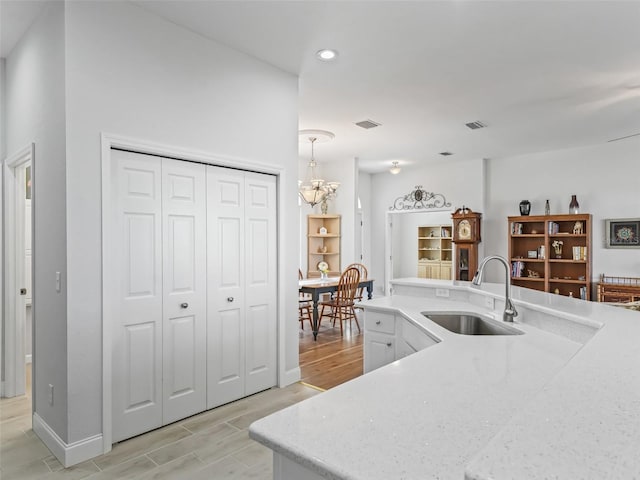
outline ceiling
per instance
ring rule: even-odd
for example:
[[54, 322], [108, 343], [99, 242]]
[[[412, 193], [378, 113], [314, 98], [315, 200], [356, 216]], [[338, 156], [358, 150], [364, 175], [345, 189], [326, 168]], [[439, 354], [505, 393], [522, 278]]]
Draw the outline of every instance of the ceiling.
[[[393, 159], [408, 167], [430, 162], [503, 157], [596, 144], [640, 133], [640, 2], [631, 1], [363, 1], [248, 1], [134, 0], [137, 5], [186, 28], [299, 76], [299, 129], [324, 129], [335, 133], [334, 141], [316, 146], [316, 156], [320, 163], [358, 157], [361, 170], [375, 173], [389, 168]], [[318, 61], [314, 53], [323, 47], [337, 49], [340, 54], [334, 63]], [[354, 123], [368, 118], [382, 125], [366, 131]], [[5, 4], [43, 3], [3, 1], [2, 44], [5, 45]], [[481, 121], [487, 128], [471, 130], [464, 123]], [[309, 143], [299, 144], [302, 158], [310, 156]], [[454, 153], [446, 158], [439, 154], [446, 151]]]

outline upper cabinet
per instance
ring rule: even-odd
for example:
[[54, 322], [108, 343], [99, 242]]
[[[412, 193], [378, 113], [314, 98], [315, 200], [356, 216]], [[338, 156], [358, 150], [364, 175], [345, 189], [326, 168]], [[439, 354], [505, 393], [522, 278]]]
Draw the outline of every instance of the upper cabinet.
[[512, 284], [524, 287], [588, 300], [591, 300], [591, 258], [592, 254], [591, 241], [592, 218], [590, 214], [571, 215], [517, 216], [508, 217], [509, 239], [509, 256], [511, 263]]

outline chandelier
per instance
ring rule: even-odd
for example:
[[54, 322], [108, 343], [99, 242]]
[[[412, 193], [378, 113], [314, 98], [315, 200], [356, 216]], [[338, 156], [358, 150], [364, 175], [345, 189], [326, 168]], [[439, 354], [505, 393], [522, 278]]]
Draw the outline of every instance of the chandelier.
[[320, 203], [323, 215], [327, 213], [327, 201], [335, 198], [340, 183], [332, 181], [328, 182], [319, 177], [318, 166], [314, 156], [314, 146], [317, 141], [328, 141], [334, 138], [333, 133], [320, 130], [304, 130], [299, 133], [306, 136], [311, 145], [311, 156], [307, 170], [307, 176], [304, 182], [299, 180], [299, 194], [303, 201], [312, 207]]

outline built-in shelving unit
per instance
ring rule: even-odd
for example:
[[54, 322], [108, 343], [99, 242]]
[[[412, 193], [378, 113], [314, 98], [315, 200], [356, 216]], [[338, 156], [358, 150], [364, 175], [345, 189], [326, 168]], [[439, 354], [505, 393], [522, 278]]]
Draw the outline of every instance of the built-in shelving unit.
[[339, 276], [341, 273], [341, 261], [340, 257], [341, 247], [341, 215], [307, 215], [307, 255], [308, 259], [307, 270], [307, 277], [318, 277], [322, 274], [318, 268], [318, 264], [323, 261], [329, 265], [329, 276]]
[[451, 230], [453, 229], [451, 225], [433, 225], [431, 226], [422, 226], [418, 227], [418, 270], [417, 277], [422, 278], [447, 279], [452, 279], [452, 259], [453, 255]]
[[589, 300], [591, 299], [591, 238], [592, 218], [590, 214], [570, 215], [520, 216], [508, 217], [509, 239], [509, 256], [511, 264], [512, 283], [519, 286]]

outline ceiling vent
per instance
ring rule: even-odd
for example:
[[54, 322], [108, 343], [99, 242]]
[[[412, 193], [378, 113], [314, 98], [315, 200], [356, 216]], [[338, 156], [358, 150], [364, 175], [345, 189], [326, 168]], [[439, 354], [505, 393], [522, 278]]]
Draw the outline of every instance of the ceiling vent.
[[446, 151], [438, 153], [443, 156], [449, 156], [453, 155], [453, 153], [448, 151]]
[[356, 122], [355, 125], [365, 129], [369, 129], [377, 127], [381, 125], [380, 123], [377, 123], [371, 120], [363, 120], [365, 121]]
[[486, 126], [486, 125], [479, 121], [476, 121], [468, 123], [465, 124], [468, 128], [473, 130], [483, 128], [487, 127]]

